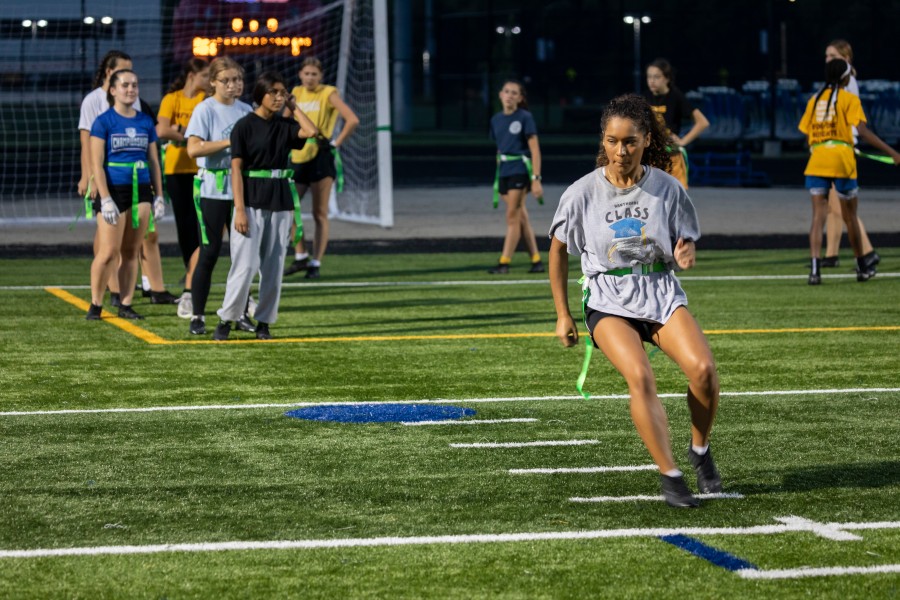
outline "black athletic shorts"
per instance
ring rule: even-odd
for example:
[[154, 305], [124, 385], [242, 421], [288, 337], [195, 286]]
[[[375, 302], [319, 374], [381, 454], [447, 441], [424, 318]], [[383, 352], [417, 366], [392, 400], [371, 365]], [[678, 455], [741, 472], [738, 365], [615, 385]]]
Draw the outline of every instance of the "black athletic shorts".
[[585, 309], [585, 324], [591, 335], [594, 346], [599, 348], [593, 335], [593, 331], [600, 320], [605, 317], [617, 317], [623, 319], [633, 326], [637, 331], [642, 341], [653, 345], [657, 345], [652, 336], [652, 327], [656, 324], [650, 322], [628, 317], [601, 312], [587, 306]]
[[[125, 184], [123, 185], [114, 185], [109, 187], [110, 194], [121, 214], [132, 208], [132, 184]], [[138, 189], [138, 197], [139, 203], [152, 203], [153, 199], [152, 189], [150, 184], [139, 184]], [[99, 197], [93, 201], [92, 206], [95, 214], [101, 213], [101, 200]]]
[[530, 180], [528, 174], [521, 174], [499, 178], [499, 192], [501, 195], [505, 195], [511, 190], [530, 190]]
[[336, 170], [334, 157], [332, 153], [330, 143], [326, 140], [319, 141], [319, 148], [316, 157], [305, 163], [294, 163], [290, 166], [294, 169], [294, 179], [296, 183], [306, 185], [328, 178], [336, 179]]

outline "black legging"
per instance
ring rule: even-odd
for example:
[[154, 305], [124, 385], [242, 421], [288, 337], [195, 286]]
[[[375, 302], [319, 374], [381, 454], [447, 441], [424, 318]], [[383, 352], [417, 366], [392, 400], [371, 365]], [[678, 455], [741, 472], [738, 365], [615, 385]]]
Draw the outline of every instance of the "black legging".
[[[218, 259], [223, 241], [223, 230], [230, 227], [233, 203], [231, 200], [222, 200], [201, 198], [200, 202], [203, 221], [207, 238], [209, 244], [200, 244], [199, 258], [193, 274], [191, 285], [193, 309], [193, 315], [205, 315], [205, 308], [210, 290], [212, 274]], [[196, 234], [200, 235], [199, 226]]]
[[200, 245], [198, 223], [193, 197], [193, 174], [176, 174], [166, 175], [166, 187], [172, 203], [172, 208], [176, 223], [178, 243], [181, 251], [185, 268], [189, 265], [190, 259], [196, 249]]

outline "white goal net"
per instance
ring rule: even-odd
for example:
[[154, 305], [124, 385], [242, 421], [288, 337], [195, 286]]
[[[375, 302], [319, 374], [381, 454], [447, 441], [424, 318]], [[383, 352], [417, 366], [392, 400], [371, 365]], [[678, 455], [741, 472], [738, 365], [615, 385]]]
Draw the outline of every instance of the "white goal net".
[[[323, 62], [323, 82], [337, 86], [342, 98], [360, 118], [360, 126], [342, 147], [345, 187], [331, 200], [335, 217], [385, 226], [392, 226], [389, 117], [379, 109], [379, 100], [386, 107], [388, 78], [378, 76], [386, 67], [386, 42], [387, 32], [382, 0], [154, 0], [128, 3], [108, 0], [4, 0], [0, 21], [0, 220], [73, 219], [84, 206], [75, 193], [80, 174], [78, 122], [81, 99], [91, 90], [99, 63], [108, 50], [117, 49], [130, 55], [140, 80], [140, 98], [156, 111], [167, 88], [190, 57], [230, 56], [246, 68], [245, 102], [258, 73], [274, 69], [283, 75], [289, 89], [298, 84], [299, 61], [313, 54]], [[304, 200], [304, 211], [310, 211], [308, 200]]]

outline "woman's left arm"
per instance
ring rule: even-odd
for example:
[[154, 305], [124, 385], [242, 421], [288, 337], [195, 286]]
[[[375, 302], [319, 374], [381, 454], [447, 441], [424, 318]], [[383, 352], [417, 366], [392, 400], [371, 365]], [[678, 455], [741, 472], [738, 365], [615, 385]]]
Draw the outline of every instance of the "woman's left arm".
[[680, 146], [686, 146], [696, 139], [704, 130], [708, 128], [710, 124], [708, 120], [700, 110], [695, 108], [692, 113], [692, 117], [694, 122], [693, 126], [684, 137], [678, 137], [674, 132], [672, 135], [673, 141]]
[[359, 124], [359, 118], [346, 103], [342, 100], [336, 91], [329, 96], [329, 101], [342, 117], [344, 121], [344, 125], [339, 136], [335, 139], [333, 143], [335, 147], [340, 147], [346, 139], [350, 137]]
[[865, 121], [860, 121], [856, 126], [860, 138], [867, 142], [870, 145], [888, 154], [893, 160], [895, 165], [900, 164], [900, 154], [869, 129], [868, 128]]
[[528, 138], [528, 146], [530, 151], [534, 178], [531, 183], [531, 193], [536, 198], [542, 198], [543, 194], [541, 174], [542, 160], [538, 137], [537, 135], [533, 135]]

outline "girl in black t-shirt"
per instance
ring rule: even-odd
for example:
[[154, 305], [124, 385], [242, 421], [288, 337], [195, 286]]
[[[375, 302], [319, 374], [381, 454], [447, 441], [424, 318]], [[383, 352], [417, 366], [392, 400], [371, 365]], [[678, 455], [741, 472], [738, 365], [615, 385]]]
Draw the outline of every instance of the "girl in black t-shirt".
[[[675, 86], [673, 69], [667, 60], [659, 58], [653, 61], [647, 68], [647, 82], [649, 90], [645, 95], [658, 119], [663, 122], [668, 130], [672, 167], [669, 173], [678, 179], [687, 190], [688, 184], [685, 154], [682, 149], [697, 138], [709, 125], [709, 121], [699, 109], [695, 108], [679, 89]], [[692, 118], [694, 125], [682, 138], [678, 135], [682, 128], [682, 121]]]
[[[252, 280], [259, 273], [259, 299], [255, 314], [258, 321], [255, 336], [259, 339], [271, 339], [269, 324], [276, 321], [282, 281], [282, 273], [292, 222], [297, 222], [299, 234], [303, 232], [299, 220], [299, 200], [288, 165], [290, 150], [303, 148], [307, 138], [315, 137], [318, 129], [295, 104], [279, 74], [268, 72], [260, 75], [251, 94], [257, 109], [237, 121], [231, 134], [231, 171], [234, 206], [230, 240], [232, 264], [228, 277], [224, 302], [218, 313], [221, 319], [214, 334], [216, 340], [228, 339], [232, 323], [243, 316]], [[287, 119], [280, 115], [286, 103], [296, 119]]]

